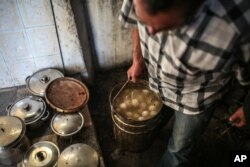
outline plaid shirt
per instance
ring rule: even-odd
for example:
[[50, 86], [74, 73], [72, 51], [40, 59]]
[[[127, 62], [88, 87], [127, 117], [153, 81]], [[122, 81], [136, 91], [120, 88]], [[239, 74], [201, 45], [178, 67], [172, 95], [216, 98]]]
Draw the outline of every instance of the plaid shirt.
[[250, 53], [250, 0], [206, 0], [193, 19], [187, 24], [178, 29], [160, 32], [153, 35], [149, 35], [146, 30], [146, 26], [137, 21], [133, 5], [132, 0], [124, 0], [119, 18], [125, 27], [135, 26], [139, 29], [140, 42], [143, 56], [148, 70], [150, 87], [153, 90], [161, 94], [164, 104], [178, 111], [188, 114], [197, 114], [209, 108], [228, 91], [232, 78], [236, 78], [241, 85], [250, 85], [249, 69]]

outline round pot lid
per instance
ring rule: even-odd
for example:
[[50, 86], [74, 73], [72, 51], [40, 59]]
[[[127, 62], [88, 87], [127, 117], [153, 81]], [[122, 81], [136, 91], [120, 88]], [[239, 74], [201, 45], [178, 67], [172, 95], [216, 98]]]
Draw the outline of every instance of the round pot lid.
[[44, 97], [45, 93], [45, 91], [48, 85], [54, 80], [58, 78], [64, 77], [64, 75], [59, 71], [55, 69], [49, 68], [45, 68], [47, 69], [43, 69], [36, 72], [32, 75], [27, 77], [26, 80], [26, 82], [28, 89], [32, 94]]
[[53, 131], [55, 133], [60, 136], [70, 136], [76, 133], [81, 130], [82, 126], [83, 128], [84, 120], [83, 115], [79, 112], [75, 113], [70, 113], [66, 114], [62, 113], [58, 113], [54, 115], [51, 121], [51, 128]]
[[3, 148], [8, 146], [12, 144], [17, 142], [17, 141], [21, 139], [22, 136], [25, 132], [25, 127], [24, 123], [20, 118], [12, 116], [0, 116], [0, 148]]
[[8, 114], [14, 116], [16, 116], [24, 120], [25, 122], [25, 124], [30, 124], [36, 121], [41, 118], [46, 110], [46, 105], [43, 99], [39, 97], [32, 96], [28, 96], [19, 100], [9, 107], [8, 108]]
[[54, 143], [47, 141], [41, 141], [32, 145], [24, 155], [23, 164], [26, 167], [52, 167], [56, 166], [58, 158], [60, 154], [60, 152], [58, 148]]
[[97, 167], [99, 162], [99, 159], [98, 154], [93, 148], [86, 144], [77, 143], [79, 144], [74, 144], [70, 146], [63, 150], [63, 151], [59, 157], [58, 162], [58, 167]]
[[67, 77], [63, 77], [65, 78], [59, 78], [55, 80], [49, 85], [48, 86], [45, 93], [45, 98], [47, 103], [53, 108], [57, 111], [62, 112], [77, 112], [84, 107], [87, 102], [88, 102], [89, 96], [89, 92], [86, 86], [81, 82], [73, 78]]

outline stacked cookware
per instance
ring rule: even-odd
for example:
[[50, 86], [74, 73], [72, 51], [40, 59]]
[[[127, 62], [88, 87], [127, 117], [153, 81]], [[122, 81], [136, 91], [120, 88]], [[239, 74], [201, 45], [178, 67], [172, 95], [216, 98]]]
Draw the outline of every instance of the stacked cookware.
[[25, 136], [26, 131], [38, 130], [51, 116], [50, 125], [52, 131], [56, 134], [58, 138], [70, 139], [82, 129], [84, 124], [84, 115], [80, 112], [86, 105], [89, 98], [89, 92], [86, 86], [81, 82], [73, 78], [64, 76], [59, 70], [50, 68], [42, 69], [27, 77], [26, 82], [27, 88], [32, 95], [19, 99], [7, 107], [7, 112], [8, 116], [0, 116], [0, 164], [7, 165], [15, 165], [21, 161], [21, 165], [25, 167], [54, 167], [56, 166], [61, 167], [68, 166], [75, 167], [79, 166], [84, 167], [89, 166], [97, 167], [99, 160], [97, 152], [92, 148], [86, 144], [80, 143], [76, 145], [70, 145], [63, 151], [61, 156], [57, 144], [50, 141], [40, 141], [30, 146], [30, 140]]

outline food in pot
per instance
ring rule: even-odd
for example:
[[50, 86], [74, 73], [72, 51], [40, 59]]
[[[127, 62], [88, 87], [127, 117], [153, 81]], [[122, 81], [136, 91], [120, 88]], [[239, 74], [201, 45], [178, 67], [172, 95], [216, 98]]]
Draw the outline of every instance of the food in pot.
[[162, 105], [161, 101], [157, 95], [152, 91], [148, 89], [144, 88], [136, 87], [125, 88], [117, 97], [114, 102], [114, 109], [122, 116], [128, 119], [131, 119], [136, 121], [140, 121], [147, 120], [155, 116], [159, 111]]

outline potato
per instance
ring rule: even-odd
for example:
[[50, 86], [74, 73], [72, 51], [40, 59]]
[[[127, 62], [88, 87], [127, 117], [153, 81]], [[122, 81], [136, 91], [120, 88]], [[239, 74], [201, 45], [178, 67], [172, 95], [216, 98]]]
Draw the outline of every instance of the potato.
[[143, 89], [142, 92], [146, 95], [147, 95], [151, 92], [147, 89]]
[[125, 110], [127, 108], [127, 104], [123, 102], [123, 104], [122, 102], [119, 106], [120, 108], [121, 109]]
[[156, 106], [152, 104], [153, 105], [150, 105], [148, 109], [150, 110], [148, 111], [156, 111], [157, 110]]
[[141, 102], [139, 107], [142, 111], [143, 110], [147, 108], [147, 104], [145, 102]]
[[149, 115], [149, 111], [145, 110], [142, 112], [142, 116], [144, 116], [144, 117]]
[[137, 113], [134, 113], [133, 117], [136, 119], [138, 119], [139, 116], [141, 116]]
[[132, 112], [128, 111], [125, 113], [127, 117], [130, 117], [134, 114]]
[[139, 106], [139, 102], [138, 99], [134, 98], [132, 100], [132, 106], [137, 107]]
[[138, 116], [138, 121], [141, 121], [145, 119], [144, 117], [140, 116], [139, 118]]
[[152, 116], [152, 117], [156, 115], [157, 113], [157, 111], [153, 111], [155, 110], [151, 111], [150, 112], [150, 116]]

